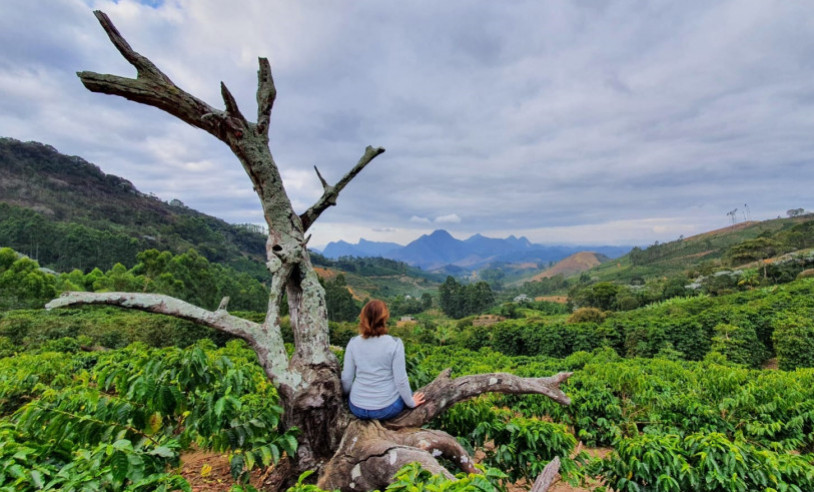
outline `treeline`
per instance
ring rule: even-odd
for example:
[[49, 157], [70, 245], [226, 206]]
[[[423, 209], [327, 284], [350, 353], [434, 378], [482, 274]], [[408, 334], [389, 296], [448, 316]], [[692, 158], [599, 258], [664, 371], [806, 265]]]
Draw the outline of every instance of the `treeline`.
[[139, 192], [130, 182], [117, 176], [106, 174], [98, 167], [79, 157], [60, 154], [53, 147], [35, 142], [22, 142], [8, 138], [0, 138], [0, 168], [5, 179], [0, 184], [0, 245], [10, 247], [38, 261], [41, 266], [60, 271], [68, 271], [75, 268], [86, 272], [95, 267], [106, 270], [118, 262], [130, 268], [138, 251], [154, 248], [180, 254], [192, 248], [211, 261], [225, 264], [237, 270], [250, 273], [260, 280], [264, 279], [265, 236], [250, 227], [234, 226], [186, 207], [178, 199], [166, 204], [156, 197]]
[[443, 312], [447, 315], [453, 318], [460, 318], [474, 314], [480, 313], [490, 308], [495, 303], [495, 297], [489, 284], [483, 281], [472, 284], [462, 284], [456, 281], [452, 276], [448, 276], [444, 282], [439, 286], [439, 304]]
[[40, 265], [58, 271], [68, 271], [74, 269], [86, 271], [96, 267], [106, 271], [118, 262], [129, 268], [135, 265], [137, 252], [149, 249], [167, 250], [178, 254], [193, 248], [212, 262], [222, 263], [236, 270], [249, 273], [259, 280], [266, 277], [267, 273], [261, 261], [265, 254], [265, 244], [263, 236], [237, 226], [214, 227], [211, 221], [202, 216], [188, 215], [178, 215], [162, 224], [142, 227], [141, 232], [109, 221], [93, 221], [86, 225], [78, 221], [63, 222], [26, 208], [0, 203], [0, 243], [37, 260]]
[[309, 255], [314, 265], [328, 268], [332, 268], [359, 275], [369, 277], [399, 275], [408, 275], [412, 277], [420, 278], [440, 282], [442, 279], [440, 275], [427, 272], [400, 261], [379, 257], [365, 257], [343, 256], [335, 260], [326, 257], [316, 252], [309, 251]]
[[57, 274], [41, 269], [37, 262], [19, 254], [10, 248], [1, 248], [0, 253], [0, 309], [14, 309], [39, 308], [59, 293], [65, 291], [90, 291], [95, 292], [116, 291], [160, 293], [170, 295], [208, 309], [215, 309], [223, 297], [230, 296], [230, 309], [265, 312], [268, 300], [268, 288], [251, 276], [209, 261], [194, 250], [175, 255], [167, 251], [162, 252], [152, 249], [135, 254], [135, 266], [128, 268], [119, 262], [106, 271], [96, 267], [86, 274], [76, 268], [68, 273]]
[[757, 261], [795, 251], [814, 247], [814, 220], [809, 220], [798, 224], [790, 228], [779, 231], [773, 234], [765, 233], [753, 239], [746, 240], [729, 248], [724, 256], [733, 267], [746, 263]]

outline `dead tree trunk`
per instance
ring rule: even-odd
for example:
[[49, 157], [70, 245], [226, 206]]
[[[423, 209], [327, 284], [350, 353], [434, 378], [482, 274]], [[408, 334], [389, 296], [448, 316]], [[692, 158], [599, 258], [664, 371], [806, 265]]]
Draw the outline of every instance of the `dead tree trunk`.
[[[279, 469], [276, 483], [283, 488], [304, 469], [318, 470], [320, 486], [348, 490], [366, 490], [385, 487], [397, 469], [410, 462], [419, 461], [429, 470], [451, 476], [433, 457], [440, 454], [453, 459], [465, 471], [473, 471], [471, 460], [451, 435], [418, 428], [456, 403], [486, 392], [542, 393], [565, 405], [570, 402], [558, 385], [571, 375], [565, 372], [549, 378], [520, 378], [507, 374], [487, 374], [450, 379], [448, 370], [425, 388], [428, 403], [386, 424], [360, 422], [351, 417], [343, 400], [337, 358], [330, 352], [325, 297], [309, 259], [306, 232], [323, 211], [334, 204], [341, 190], [385, 149], [368, 147], [356, 165], [336, 184], [331, 186], [316, 170], [325, 191], [319, 200], [301, 215], [294, 212], [269, 148], [268, 128], [276, 91], [267, 59], [259, 58], [256, 124], [246, 120], [229, 90], [221, 83], [224, 111], [213, 107], [180, 89], [148, 59], [134, 51], [103, 12], [94, 13], [117, 50], [137, 71], [136, 79], [84, 71], [77, 74], [90, 91], [115, 95], [155, 107], [208, 132], [228, 145], [242, 164], [260, 200], [269, 231], [266, 264], [271, 276], [269, 303], [264, 323], [255, 323], [228, 314], [225, 304], [211, 312], [169, 296], [149, 294], [72, 292], [48, 303], [47, 308], [87, 304], [106, 304], [164, 314], [190, 320], [242, 338], [256, 351], [261, 365], [278, 390], [284, 410], [283, 428], [300, 428], [298, 453]], [[281, 334], [279, 304], [286, 294], [296, 349], [291, 357], [287, 356]]]

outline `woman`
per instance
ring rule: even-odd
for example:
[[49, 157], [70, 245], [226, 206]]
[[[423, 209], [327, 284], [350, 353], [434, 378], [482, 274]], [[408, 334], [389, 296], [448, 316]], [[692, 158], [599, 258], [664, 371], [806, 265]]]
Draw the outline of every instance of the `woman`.
[[372, 300], [365, 305], [360, 314], [359, 335], [350, 340], [345, 351], [343, 368], [341, 380], [344, 392], [349, 394], [349, 406], [352, 413], [360, 419], [373, 419], [384, 420], [392, 418], [399, 414], [405, 407], [414, 408], [424, 403], [425, 398], [423, 393], [412, 393], [406, 372], [404, 348], [402, 341], [387, 334], [387, 322], [389, 318], [389, 312], [384, 302], [379, 300]]

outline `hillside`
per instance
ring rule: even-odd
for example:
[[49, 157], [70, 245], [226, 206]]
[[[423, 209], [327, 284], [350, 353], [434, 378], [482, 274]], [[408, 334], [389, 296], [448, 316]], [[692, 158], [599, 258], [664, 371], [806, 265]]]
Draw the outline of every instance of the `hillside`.
[[[186, 207], [176, 199], [167, 204], [155, 197], [141, 192], [125, 179], [105, 173], [97, 166], [75, 156], [66, 156], [46, 144], [0, 138], [0, 247], [6, 246], [37, 260], [40, 265], [56, 271], [66, 272], [76, 269], [87, 271], [97, 267], [106, 272], [117, 262], [129, 268], [134, 266], [138, 252], [153, 248], [179, 254], [193, 248], [210, 260], [249, 274], [264, 283], [269, 276], [265, 267], [265, 236], [250, 226], [236, 226]], [[350, 289], [358, 299], [376, 296], [412, 295], [418, 298], [424, 291], [434, 290], [443, 279], [401, 262], [376, 258], [347, 258], [332, 260], [315, 253], [311, 257], [327, 280], [342, 272]], [[375, 243], [369, 252], [377, 251]]]
[[7, 138], [0, 138], [0, 245], [11, 247], [36, 259], [44, 266], [61, 271], [68, 271], [74, 268], [84, 270], [95, 267], [107, 269], [117, 262], [133, 266], [136, 252], [151, 248], [181, 253], [193, 247], [209, 259], [264, 278], [265, 236], [246, 227], [236, 226], [188, 208], [178, 201], [167, 203], [139, 191], [126, 179], [104, 173], [100, 168], [76, 156], [63, 155], [50, 146], [34, 142], [22, 142]]
[[661, 244], [657, 243], [645, 248], [635, 248], [626, 255], [593, 268], [589, 273], [598, 280], [609, 281], [630, 282], [642, 279], [683, 275], [695, 276], [704, 273], [709, 273], [721, 268], [730, 268], [749, 263], [728, 257], [732, 252], [732, 248], [763, 237], [776, 246], [766, 258], [814, 246], [814, 233], [812, 226], [814, 222], [814, 215], [807, 214], [792, 218], [781, 218], [762, 221], [750, 221]]
[[410, 266], [405, 263], [383, 258], [364, 258], [344, 257], [338, 260], [333, 260], [316, 253], [312, 253], [312, 259], [318, 275], [326, 281], [331, 281], [342, 275], [348, 288], [355, 299], [359, 301], [369, 298], [385, 298], [408, 295], [418, 299], [425, 292], [434, 293], [444, 276], [432, 274]]
[[566, 277], [586, 271], [601, 264], [610, 258], [593, 252], [578, 252], [558, 262], [553, 266], [533, 276], [529, 281], [535, 281], [552, 277], [556, 275], [562, 275]]

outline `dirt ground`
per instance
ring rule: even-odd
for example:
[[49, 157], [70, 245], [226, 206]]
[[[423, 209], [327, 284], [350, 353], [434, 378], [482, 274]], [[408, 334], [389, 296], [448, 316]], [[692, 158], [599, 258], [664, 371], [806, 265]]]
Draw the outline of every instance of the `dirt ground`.
[[[194, 492], [216, 492], [227, 491], [235, 482], [231, 475], [227, 455], [203, 451], [194, 451], [182, 455], [180, 473], [191, 485]], [[250, 483], [259, 488], [264, 471], [256, 470], [251, 474]]]
[[[231, 475], [227, 455], [202, 451], [193, 451], [183, 455], [180, 473], [191, 484], [193, 492], [220, 492], [227, 491], [235, 483]], [[590, 492], [598, 483], [588, 488], [573, 487], [566, 483], [558, 480], [548, 491], [553, 492]], [[612, 450], [605, 448], [582, 448], [578, 447], [577, 451], [584, 450], [593, 456], [604, 457]], [[259, 488], [261, 482], [265, 472], [256, 469], [251, 475], [250, 483]], [[526, 492], [532, 484], [522, 481], [508, 488], [509, 492]]]

